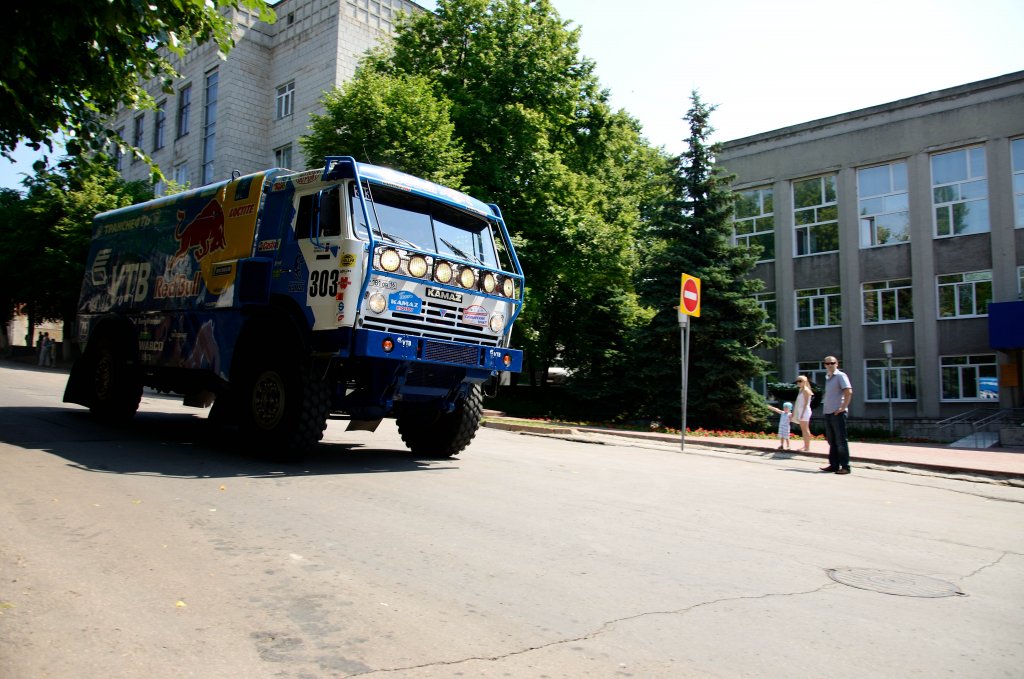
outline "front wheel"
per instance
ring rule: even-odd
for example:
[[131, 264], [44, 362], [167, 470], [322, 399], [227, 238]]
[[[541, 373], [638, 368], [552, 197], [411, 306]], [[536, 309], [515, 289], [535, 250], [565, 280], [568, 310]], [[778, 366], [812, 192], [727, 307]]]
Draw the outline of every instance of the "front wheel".
[[399, 433], [409, 449], [417, 456], [426, 459], [440, 459], [453, 457], [465, 449], [475, 436], [482, 418], [483, 407], [480, 385], [473, 385], [466, 395], [458, 401], [454, 410], [450, 413], [435, 412], [400, 415], [396, 421]]

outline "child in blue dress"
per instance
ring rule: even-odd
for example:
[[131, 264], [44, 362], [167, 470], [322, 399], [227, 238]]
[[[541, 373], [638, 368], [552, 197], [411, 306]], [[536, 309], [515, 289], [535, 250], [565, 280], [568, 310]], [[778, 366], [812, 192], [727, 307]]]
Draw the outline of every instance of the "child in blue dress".
[[780, 440], [780, 444], [777, 450], [789, 450], [790, 436], [790, 426], [792, 415], [793, 403], [784, 401], [782, 410], [769, 405], [768, 408], [774, 412], [780, 414], [778, 429], [778, 435]]

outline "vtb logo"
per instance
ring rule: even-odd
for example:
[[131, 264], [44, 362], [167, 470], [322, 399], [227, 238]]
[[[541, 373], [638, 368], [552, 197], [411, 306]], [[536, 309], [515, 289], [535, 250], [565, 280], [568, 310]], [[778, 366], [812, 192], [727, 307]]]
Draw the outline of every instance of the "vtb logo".
[[216, 199], [212, 199], [197, 216], [185, 224], [185, 211], [177, 210], [178, 223], [175, 232], [175, 237], [179, 244], [178, 249], [171, 259], [171, 265], [194, 250], [193, 255], [197, 263], [201, 261], [212, 252], [224, 249], [226, 245], [225, 234], [225, 218], [222, 208]]

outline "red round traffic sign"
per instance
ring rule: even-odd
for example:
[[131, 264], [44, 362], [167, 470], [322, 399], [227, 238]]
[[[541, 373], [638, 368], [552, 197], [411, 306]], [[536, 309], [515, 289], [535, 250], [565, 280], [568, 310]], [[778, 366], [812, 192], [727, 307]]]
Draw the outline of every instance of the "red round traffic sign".
[[682, 303], [686, 312], [692, 313], [698, 308], [700, 303], [698, 286], [695, 280], [691, 278], [685, 281], [682, 291]]

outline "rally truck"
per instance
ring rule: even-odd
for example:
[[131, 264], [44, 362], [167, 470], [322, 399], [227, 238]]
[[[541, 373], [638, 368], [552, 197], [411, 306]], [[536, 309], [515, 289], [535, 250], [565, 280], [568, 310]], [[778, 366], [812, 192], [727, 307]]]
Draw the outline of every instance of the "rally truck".
[[348, 418], [348, 429], [374, 431], [383, 418], [394, 417], [403, 442], [419, 458], [445, 458], [466, 448], [480, 426], [483, 390], [522, 368], [522, 352], [509, 347], [511, 330], [524, 302], [524, 276], [499, 207], [405, 173], [340, 156], [326, 158], [324, 168], [300, 172], [275, 168], [97, 215], [76, 317], [82, 353], [73, 366], [63, 398], [108, 421], [129, 420], [139, 408], [143, 387], [182, 396], [185, 406], [211, 407], [209, 418], [227, 427], [254, 455], [284, 461], [300, 458], [321, 440], [329, 417]]

